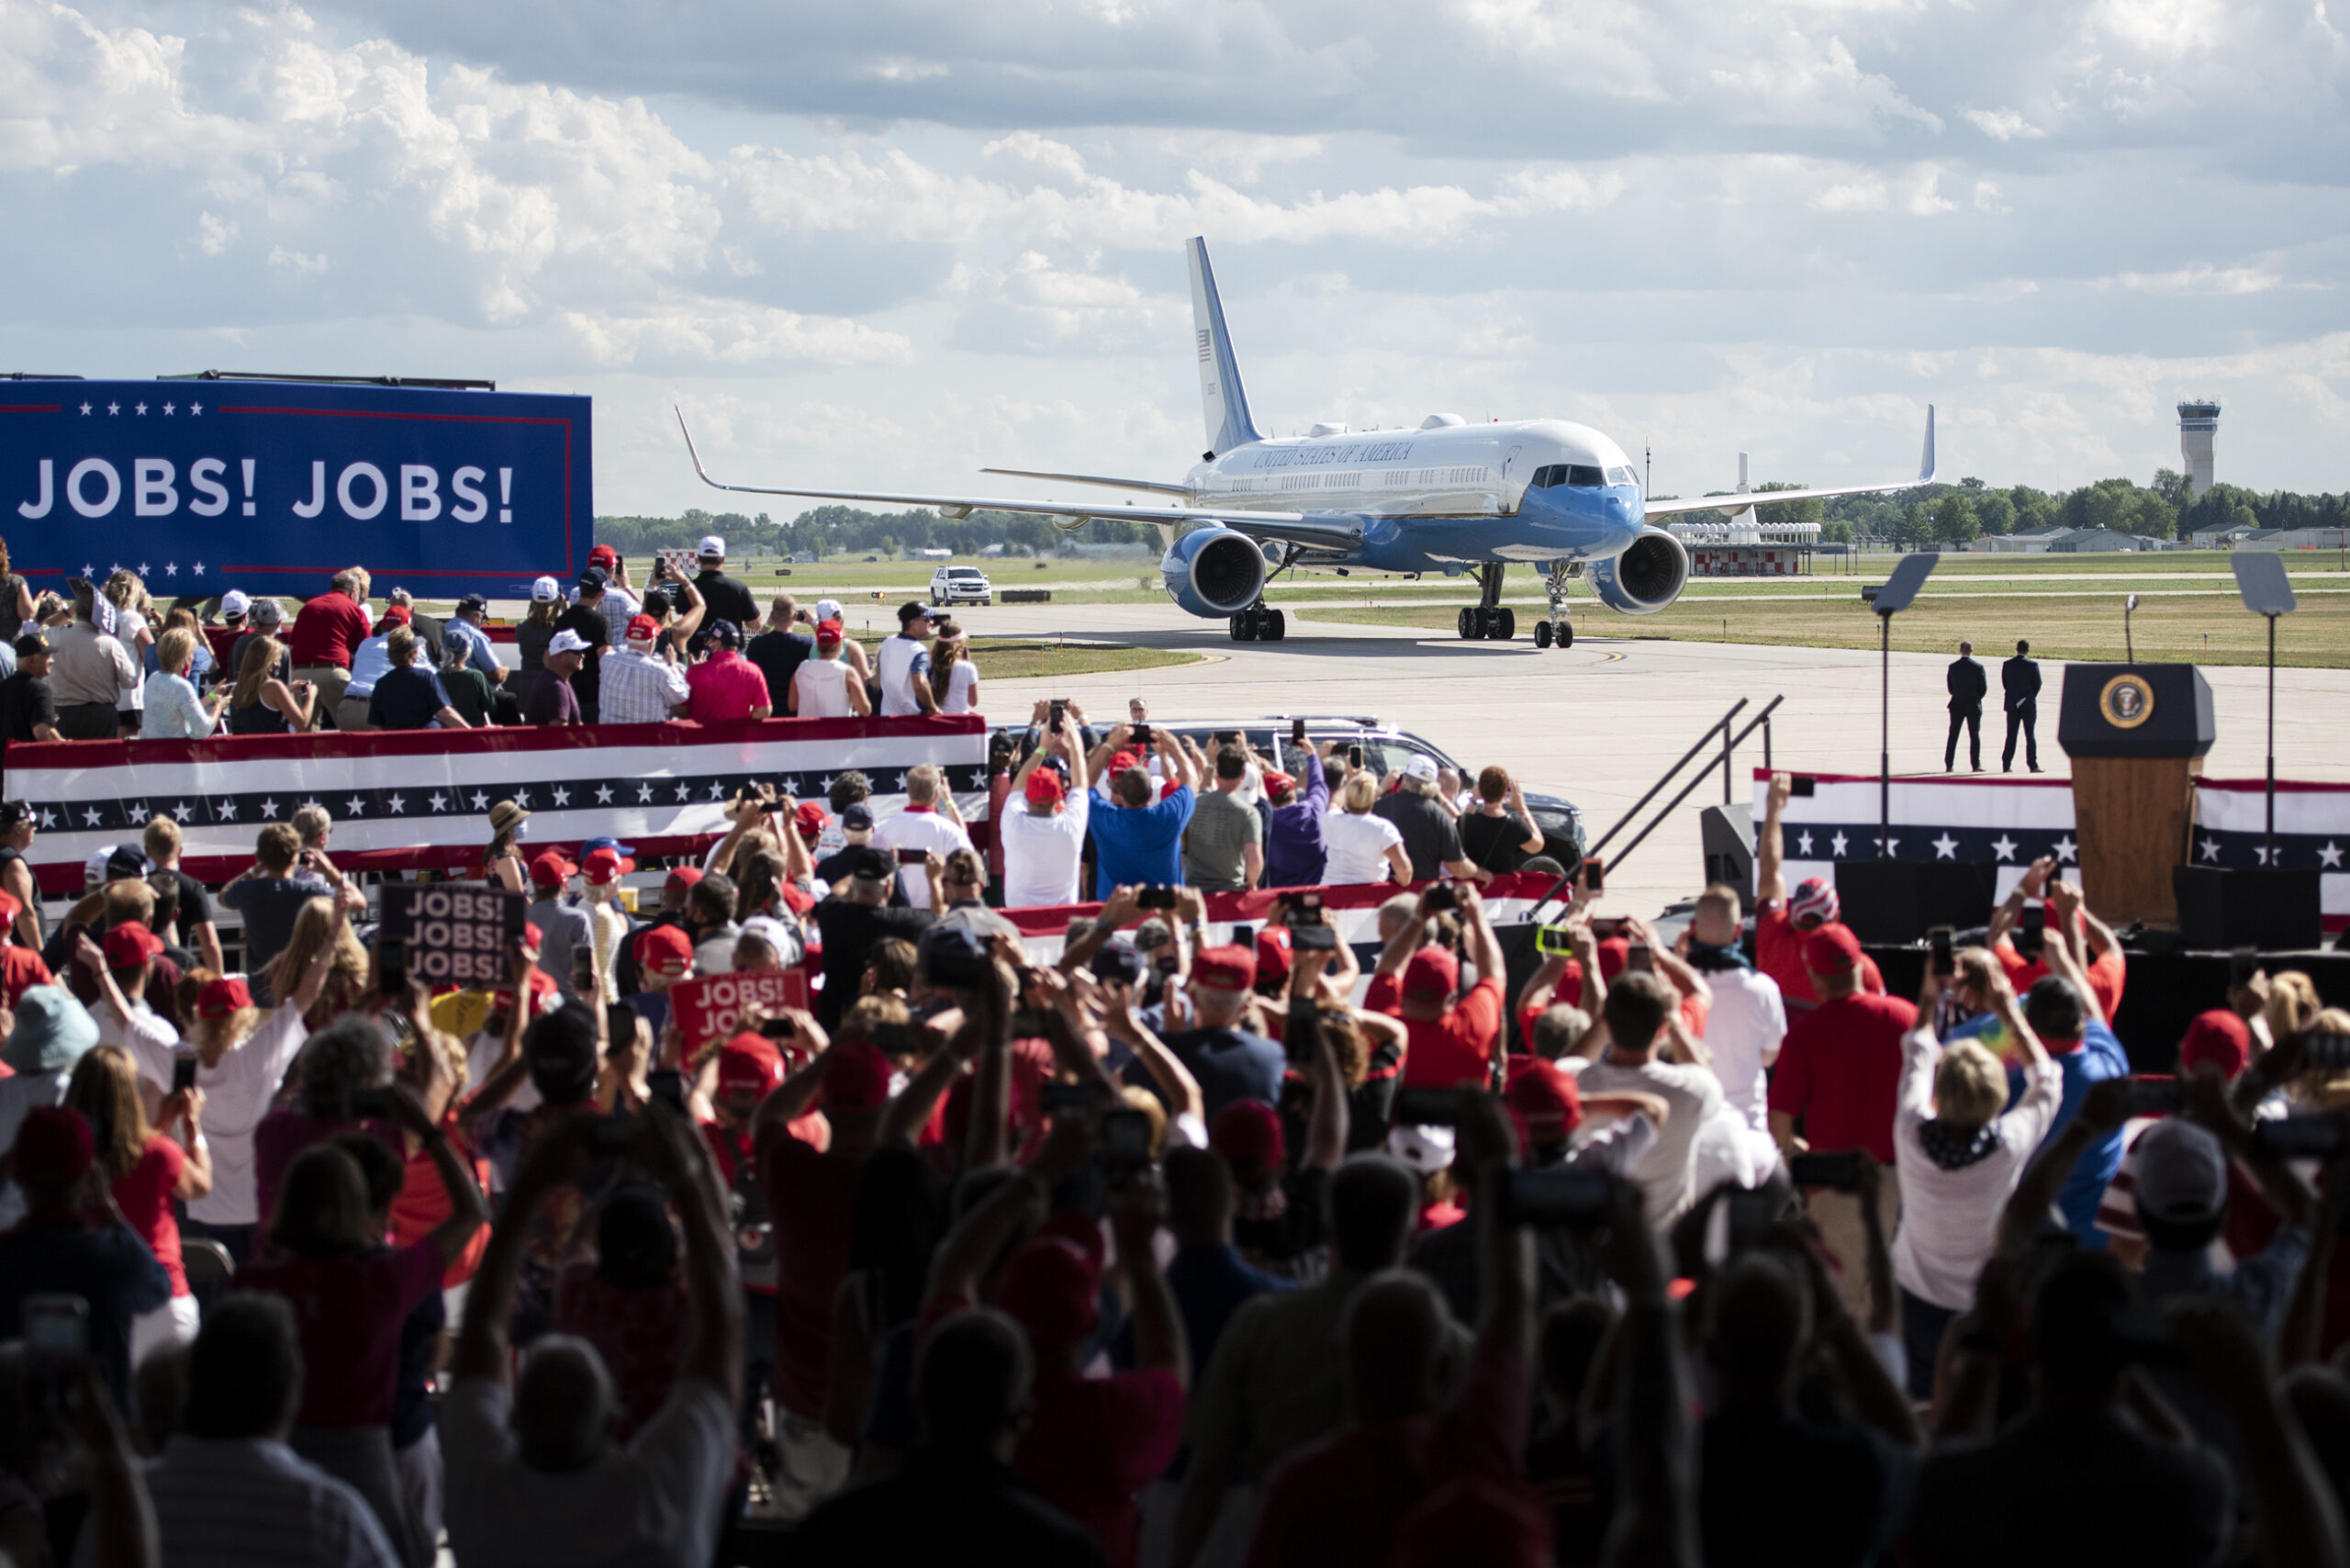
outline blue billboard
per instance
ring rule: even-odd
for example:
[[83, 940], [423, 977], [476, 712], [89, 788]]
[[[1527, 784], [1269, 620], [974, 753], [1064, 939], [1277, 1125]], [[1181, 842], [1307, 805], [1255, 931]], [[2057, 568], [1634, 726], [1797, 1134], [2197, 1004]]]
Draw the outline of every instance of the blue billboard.
[[118, 566], [138, 570], [156, 596], [215, 595], [229, 588], [301, 600], [325, 591], [331, 574], [352, 565], [368, 568], [378, 593], [395, 585], [434, 596], [525, 597], [536, 575], [567, 579], [584, 568], [592, 536], [591, 398], [582, 397], [279, 381], [178, 379], [149, 381], [0, 381], [0, 525], [14, 566], [39, 592], [76, 575], [102, 579]]

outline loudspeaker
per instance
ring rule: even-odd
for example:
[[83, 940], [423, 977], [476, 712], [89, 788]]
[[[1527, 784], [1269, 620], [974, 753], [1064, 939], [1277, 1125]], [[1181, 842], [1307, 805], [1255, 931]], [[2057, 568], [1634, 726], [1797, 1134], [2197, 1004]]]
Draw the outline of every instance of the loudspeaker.
[[1946, 924], [1962, 929], [1986, 925], [1994, 904], [1997, 867], [1896, 859], [1838, 862], [1836, 877], [1842, 920], [1864, 943], [1900, 944], [1921, 941], [1930, 927]]
[[2318, 869], [2225, 869], [2210, 867], [2177, 866], [2172, 872], [2181, 937], [2188, 947], [2216, 949], [2250, 946], [2266, 950], [2310, 950], [2323, 945]]
[[1707, 884], [1723, 883], [1739, 890], [1741, 913], [1751, 913], [1754, 878], [1753, 832], [1751, 803], [1735, 803], [1704, 808], [1700, 814], [1700, 830], [1705, 879]]

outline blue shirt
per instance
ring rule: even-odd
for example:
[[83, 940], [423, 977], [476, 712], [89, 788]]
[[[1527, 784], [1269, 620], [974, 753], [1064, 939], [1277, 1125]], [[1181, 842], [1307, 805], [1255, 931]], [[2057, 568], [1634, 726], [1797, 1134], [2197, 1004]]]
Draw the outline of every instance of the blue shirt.
[[158, 673], [150, 676], [144, 683], [140, 738], [201, 738], [213, 734], [216, 717], [207, 709], [195, 686], [188, 679], [176, 674]]
[[1232, 1245], [1198, 1244], [1181, 1247], [1165, 1270], [1166, 1280], [1183, 1318], [1193, 1365], [1205, 1368], [1223, 1332], [1238, 1307], [1255, 1295], [1291, 1288], [1291, 1282], [1248, 1266]]
[[1195, 797], [1189, 785], [1178, 785], [1154, 804], [1140, 808], [1100, 804], [1089, 812], [1088, 830], [1097, 847], [1097, 898], [1106, 900], [1119, 885], [1174, 886], [1182, 885], [1181, 834], [1192, 813]]
[[[2051, 1053], [2062, 1072], [2063, 1089], [2059, 1109], [2042, 1143], [2056, 1137], [2076, 1114], [2091, 1085], [2105, 1080], [2130, 1077], [2131, 1069], [2125, 1049], [2106, 1025], [2092, 1021], [2086, 1025], [2081, 1045], [2075, 1050]], [[2121, 1163], [2123, 1148], [2122, 1134], [2119, 1128], [2087, 1148], [2059, 1193], [2058, 1204], [2069, 1229], [2087, 1247], [2103, 1249], [2108, 1241], [2094, 1221], [2099, 1203]], [[2020, 1070], [2009, 1070], [2010, 1105], [2020, 1093], [2022, 1080]]]
[[1225, 1028], [1202, 1028], [1164, 1036], [1164, 1043], [1198, 1081], [1203, 1099], [1203, 1119], [1211, 1122], [1227, 1104], [1244, 1098], [1277, 1106], [1287, 1065], [1282, 1045], [1252, 1033]]

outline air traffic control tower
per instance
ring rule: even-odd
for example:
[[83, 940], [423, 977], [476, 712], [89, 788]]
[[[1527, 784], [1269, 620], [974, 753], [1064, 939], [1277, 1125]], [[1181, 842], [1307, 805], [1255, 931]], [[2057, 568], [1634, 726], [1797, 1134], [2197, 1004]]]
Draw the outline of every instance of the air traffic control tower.
[[2214, 483], [2214, 444], [2221, 409], [2218, 400], [2185, 400], [2177, 405], [2182, 454], [2192, 496], [2199, 499]]

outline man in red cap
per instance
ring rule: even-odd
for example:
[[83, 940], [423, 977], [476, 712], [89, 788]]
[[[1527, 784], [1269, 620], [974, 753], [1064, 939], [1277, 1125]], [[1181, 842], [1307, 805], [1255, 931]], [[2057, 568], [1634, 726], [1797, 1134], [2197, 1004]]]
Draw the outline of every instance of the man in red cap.
[[[1831, 883], [1821, 878], [1807, 879], [1790, 896], [1783, 869], [1784, 851], [1782, 816], [1793, 786], [1790, 774], [1774, 772], [1767, 785], [1765, 819], [1756, 842], [1755, 940], [1756, 967], [1778, 984], [1789, 1018], [1818, 1004], [1804, 962], [1804, 941], [1810, 933], [1830, 925], [1845, 930], [1839, 922], [1840, 903]], [[1858, 960], [1861, 990], [1882, 994], [1884, 980], [1875, 964], [1863, 954]]]
[[102, 1187], [85, 1181], [95, 1157], [93, 1129], [77, 1110], [44, 1105], [27, 1113], [11, 1150], [13, 1176], [24, 1193], [28, 1215], [17, 1227], [0, 1235], [0, 1341], [27, 1338], [23, 1309], [28, 1296], [55, 1294], [79, 1296], [86, 1305], [87, 1348], [122, 1413], [129, 1411], [129, 1331], [132, 1318], [162, 1306], [172, 1295], [169, 1276]]
[[677, 662], [675, 644], [664, 639], [659, 622], [640, 611], [621, 624], [621, 647], [603, 657], [599, 681], [599, 722], [610, 723], [659, 723], [683, 715], [691, 695], [683, 666]]
[[1203, 948], [1194, 957], [1186, 990], [1192, 1027], [1169, 1030], [1163, 1041], [1201, 1085], [1204, 1116], [1212, 1122], [1225, 1106], [1241, 1099], [1278, 1103], [1287, 1059], [1282, 1045], [1244, 1028], [1257, 976], [1257, 958], [1251, 949], [1233, 945]]
[[[1830, 923], [1810, 934], [1803, 950], [1807, 980], [1819, 1005], [1793, 1018], [1774, 1070], [1768, 1100], [1771, 1132], [1784, 1151], [1867, 1149], [1882, 1169], [1883, 1211], [1893, 1214], [1899, 1204], [1894, 1132], [1901, 1065], [1901, 1039], [1919, 1021], [1915, 1003], [1862, 989], [1860, 942], [1848, 928]], [[1820, 1191], [1810, 1195], [1809, 1207], [1830, 1249], [1842, 1262], [1838, 1287], [1854, 1312], [1866, 1313], [1865, 1228], [1857, 1193]]]
[[681, 924], [665, 921], [641, 928], [629, 943], [630, 958], [634, 969], [637, 989], [622, 997], [633, 1013], [646, 1021], [656, 1040], [666, 1026], [669, 1014], [668, 992], [671, 986], [693, 973], [693, 942]]
[[570, 880], [581, 869], [555, 848], [543, 851], [530, 863], [529, 873], [534, 900], [526, 912], [526, 919], [539, 927], [542, 938], [537, 966], [551, 977], [565, 998], [574, 997], [575, 949], [587, 947], [592, 939], [588, 913], [569, 889]]
[[137, 1051], [141, 1045], [150, 1049], [167, 1049], [177, 1044], [180, 1036], [172, 1021], [151, 1007], [145, 994], [164, 946], [142, 922], [128, 921], [114, 924], [105, 935], [102, 951], [84, 935], [76, 937], [75, 955], [93, 984], [96, 1000], [90, 1010], [98, 1025], [98, 1043]]
[[1039, 746], [1028, 756], [1011, 783], [1023, 801], [1020, 809], [1008, 809], [996, 824], [1003, 858], [1003, 903], [1006, 908], [1050, 907], [1080, 902], [1080, 863], [1092, 800], [1086, 756], [1076, 713], [1065, 711], [1059, 729], [1045, 734]]
[[1402, 923], [1382, 950], [1372, 979], [1382, 998], [1387, 992], [1377, 981], [1384, 975], [1397, 988], [1392, 1004], [1366, 996], [1371, 1005], [1404, 1021], [1408, 1040], [1402, 1081], [1405, 1088], [1484, 1087], [1491, 1078], [1493, 1062], [1501, 1047], [1505, 960], [1474, 887], [1439, 882], [1455, 893], [1466, 958], [1477, 967], [1478, 981], [1465, 996], [1459, 995], [1461, 959], [1438, 944], [1423, 945], [1433, 913], [1424, 890], [1414, 917]]

